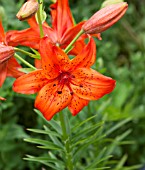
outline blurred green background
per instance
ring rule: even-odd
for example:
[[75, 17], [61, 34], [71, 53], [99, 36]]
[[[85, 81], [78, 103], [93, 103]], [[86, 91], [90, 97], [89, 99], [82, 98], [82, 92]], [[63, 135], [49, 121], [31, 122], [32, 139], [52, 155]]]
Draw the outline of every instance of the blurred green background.
[[[103, 33], [102, 34], [102, 41], [96, 40], [97, 48], [97, 60], [94, 68], [103, 74], [111, 77], [117, 81], [116, 89], [110, 94], [97, 101], [90, 102], [89, 106], [79, 113], [76, 117], [72, 117], [70, 113], [68, 113], [69, 117], [71, 120], [71, 126], [97, 114], [97, 117], [90, 123], [94, 124], [102, 120], [105, 120], [103, 127], [105, 135], [106, 129], [110, 129], [123, 120], [130, 118], [128, 122], [111, 133], [104, 139], [100, 140], [98, 144], [100, 151], [103, 149], [104, 145], [110, 147], [111, 142], [104, 143], [105, 140], [110, 139], [114, 139], [121, 134], [130, 130], [130, 133], [124, 138], [129, 143], [116, 145], [111, 154], [115, 160], [123, 160], [121, 159], [125, 154], [125, 160], [120, 170], [123, 170], [123, 166], [131, 166], [141, 164], [142, 167], [145, 163], [145, 12], [144, 8], [145, 4], [145, 0], [128, 0], [129, 7], [125, 16], [116, 24], [111, 28]], [[0, 170], [39, 170], [43, 167], [47, 169], [51, 169], [40, 163], [24, 161], [23, 159], [27, 153], [37, 156], [42, 155], [47, 153], [47, 151], [36, 148], [35, 145], [24, 142], [23, 139], [29, 137], [36, 137], [42, 139], [48, 139], [45, 136], [33, 133], [26, 130], [28, 128], [42, 129], [44, 124], [46, 124], [33, 110], [34, 96], [28, 96], [16, 94], [12, 90], [12, 86], [14, 79], [10, 78], [7, 78], [6, 82], [0, 90], [0, 95], [8, 99], [4, 102], [0, 102]], [[17, 12], [24, 0], [0, 0], [0, 14], [3, 19], [3, 24], [6, 31], [12, 29], [12, 30], [16, 29], [21, 30], [28, 27], [27, 23], [18, 21], [15, 16]], [[103, 1], [89, 0], [70, 0], [70, 5], [75, 19], [78, 23], [82, 20], [87, 19], [100, 8]], [[82, 169], [86, 162], [90, 162], [89, 157], [85, 156], [79, 161], [81, 162], [77, 170]], [[45, 4], [45, 10], [49, 15], [49, 5], [52, 3], [48, 0], [44, 0]], [[114, 167], [113, 159], [109, 159], [107, 163], [112, 167]], [[50, 24], [50, 16], [48, 16], [47, 20]], [[58, 119], [57, 114], [54, 119]], [[94, 157], [95, 153], [93, 153], [92, 158]]]

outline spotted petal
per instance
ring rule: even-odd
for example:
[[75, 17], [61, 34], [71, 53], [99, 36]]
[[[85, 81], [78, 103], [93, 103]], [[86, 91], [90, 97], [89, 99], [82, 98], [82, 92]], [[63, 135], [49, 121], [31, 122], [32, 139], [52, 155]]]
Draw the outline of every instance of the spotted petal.
[[112, 79], [103, 75], [102, 75], [94, 70], [86, 68], [81, 68], [75, 71], [74, 71], [73, 75], [74, 79], [72, 81], [70, 85], [72, 89], [72, 90], [75, 94], [81, 98], [88, 100], [96, 100], [102, 97], [106, 94], [111, 93], [115, 86], [115, 80]]
[[13, 85], [13, 90], [16, 92], [24, 94], [32, 94], [37, 92], [45, 85], [49, 82], [48, 78], [47, 80], [44, 73], [42, 70], [37, 70], [35, 71], [34, 71], [30, 73], [26, 74], [22, 76], [17, 79], [16, 80]]
[[88, 105], [89, 101], [81, 98], [74, 94], [73, 93], [73, 97], [69, 105], [68, 106], [69, 109], [73, 116], [74, 116], [80, 112], [84, 107]]
[[71, 65], [71, 70], [74, 70], [81, 67], [89, 67], [93, 65], [95, 61], [96, 55], [96, 46], [94, 41], [93, 38], [92, 39], [91, 37], [89, 42], [85, 47], [80, 54], [79, 54], [72, 60]]
[[42, 63], [42, 64], [43, 71], [44, 69], [47, 73], [47, 77], [50, 79], [56, 78], [59, 74], [59, 68], [57, 64], [55, 63], [56, 57], [56, 56], [54, 52], [53, 46], [50, 42], [48, 37], [44, 37], [40, 42], [40, 53], [42, 60], [41, 59]]
[[49, 38], [46, 37], [41, 41], [40, 46], [40, 52], [42, 56], [42, 65], [43, 69], [47, 70], [49, 73], [49, 74], [53, 72], [53, 73], [54, 74], [49, 76], [54, 76], [56, 73], [56, 75], [59, 74], [59, 71], [67, 71], [69, 69], [70, 65], [70, 61], [68, 56], [58, 47], [53, 45], [49, 42]]
[[35, 107], [42, 112], [42, 113], [47, 120], [50, 120], [56, 113], [60, 111], [66, 107], [67, 107], [70, 102], [72, 98], [72, 96], [68, 87], [64, 85], [63, 89], [60, 90], [62, 91], [58, 91], [59, 87], [57, 86], [55, 81], [53, 82], [48, 84], [42, 88], [38, 94], [38, 95], [35, 101]]

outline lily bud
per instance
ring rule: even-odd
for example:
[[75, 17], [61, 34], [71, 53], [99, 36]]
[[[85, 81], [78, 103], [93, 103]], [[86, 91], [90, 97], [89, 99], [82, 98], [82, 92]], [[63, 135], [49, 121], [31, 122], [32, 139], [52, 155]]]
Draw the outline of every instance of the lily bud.
[[83, 29], [85, 33], [89, 34], [93, 34], [100, 33], [108, 29], [109, 28], [119, 20], [125, 13], [128, 7], [128, 4], [126, 2], [122, 2], [122, 3], [110, 5], [104, 8], [103, 8], [97, 12], [87, 21], [85, 23], [82, 27], [82, 29]]
[[28, 0], [28, 1], [24, 3], [19, 11], [16, 16], [20, 21], [21, 21], [31, 18], [37, 11], [39, 7], [39, 3], [35, 0]]
[[3, 61], [4, 62], [13, 56], [15, 51], [14, 52], [14, 48], [10, 46], [7, 46], [0, 44], [0, 65]]
[[6, 99], [0, 96], [0, 100], [4, 100], [2, 101], [6, 100]]

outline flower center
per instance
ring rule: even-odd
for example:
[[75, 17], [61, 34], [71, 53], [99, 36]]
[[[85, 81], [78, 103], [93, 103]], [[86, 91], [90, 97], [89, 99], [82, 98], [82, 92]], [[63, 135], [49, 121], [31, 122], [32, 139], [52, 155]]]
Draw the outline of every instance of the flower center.
[[63, 84], [68, 84], [71, 78], [71, 74], [68, 72], [64, 72], [60, 73], [60, 74], [58, 78], [60, 84], [65, 85]]

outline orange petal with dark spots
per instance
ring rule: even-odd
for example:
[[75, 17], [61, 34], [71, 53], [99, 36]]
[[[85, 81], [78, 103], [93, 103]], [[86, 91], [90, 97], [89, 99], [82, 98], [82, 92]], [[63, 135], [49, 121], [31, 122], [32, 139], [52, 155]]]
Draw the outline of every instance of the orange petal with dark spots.
[[64, 86], [61, 90], [61, 92], [58, 86], [55, 82], [52, 82], [43, 87], [38, 94], [38, 95], [35, 101], [35, 107], [42, 112], [42, 113], [47, 120], [50, 120], [55, 114], [63, 109], [68, 106], [72, 98], [72, 94], [71, 96], [69, 88], [65, 85]]
[[81, 98], [74, 94], [72, 99], [69, 105], [68, 106], [69, 109], [73, 116], [74, 116], [80, 112], [84, 107], [88, 105], [89, 101]]
[[95, 61], [96, 57], [96, 46], [94, 41], [93, 38], [90, 37], [90, 41], [89, 42], [84, 48], [81, 53], [77, 55], [73, 60], [72, 58], [71, 65], [71, 70], [74, 70], [78, 68], [85, 67], [89, 67], [93, 65]]
[[70, 67], [70, 60], [68, 56], [58, 47], [53, 45], [49, 42], [49, 38], [47, 37], [46, 37], [41, 41], [40, 46], [40, 51], [42, 58], [42, 68], [48, 71], [49, 73], [53, 71], [53, 75], [55, 75], [54, 73], [58, 74], [60, 70], [63, 71], [67, 71]]
[[66, 72], [64, 71], [68, 71], [69, 70], [71, 65], [70, 64], [70, 60], [67, 54], [65, 54], [61, 48], [54, 46], [54, 52], [56, 56], [55, 60], [56, 58], [55, 62], [59, 67], [60, 70]]
[[49, 81], [50, 80], [46, 79], [44, 72], [41, 70], [38, 70], [34, 71], [28, 74], [26, 74], [22, 76], [17, 79], [16, 80], [13, 85], [13, 90], [16, 92], [24, 94], [33, 94], [39, 91], [42, 87], [46, 85]]
[[114, 80], [99, 73], [94, 70], [85, 68], [81, 68], [73, 72], [73, 77], [74, 77], [70, 85], [71, 88], [73, 92], [81, 98], [88, 100], [96, 100], [102, 97], [106, 94], [111, 93], [115, 86], [115, 80]]
[[44, 37], [40, 42], [40, 52], [42, 64], [43, 71], [44, 69], [47, 73], [48, 78], [51, 79], [52, 79], [58, 76], [59, 74], [59, 67], [56, 63], [56, 55], [54, 49], [54, 47], [50, 42], [48, 37]]

